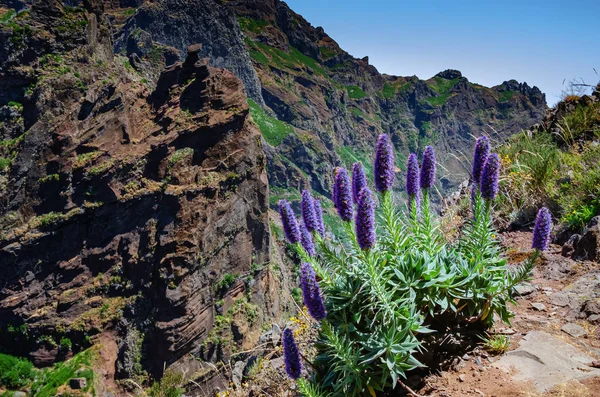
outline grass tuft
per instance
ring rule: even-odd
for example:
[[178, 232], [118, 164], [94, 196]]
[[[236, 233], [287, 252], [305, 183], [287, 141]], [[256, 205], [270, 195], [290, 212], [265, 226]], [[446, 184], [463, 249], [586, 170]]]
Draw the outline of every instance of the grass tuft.
[[367, 96], [367, 94], [359, 87], [354, 85], [352, 86], [346, 86], [346, 89], [350, 98], [356, 100], [361, 99]]

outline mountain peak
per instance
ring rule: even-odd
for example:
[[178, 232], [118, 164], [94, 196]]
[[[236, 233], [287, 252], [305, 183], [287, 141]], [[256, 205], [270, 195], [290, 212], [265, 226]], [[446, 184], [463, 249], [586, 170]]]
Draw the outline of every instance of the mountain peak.
[[454, 79], [463, 77], [461, 72], [457, 70], [452, 69], [449, 69], [442, 71], [435, 75], [434, 77], [440, 77], [448, 80], [452, 80]]

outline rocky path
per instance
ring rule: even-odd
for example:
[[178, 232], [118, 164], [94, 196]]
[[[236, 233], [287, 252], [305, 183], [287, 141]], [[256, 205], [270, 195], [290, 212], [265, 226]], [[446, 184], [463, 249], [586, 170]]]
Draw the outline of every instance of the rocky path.
[[[510, 346], [507, 352], [501, 355], [492, 355], [480, 347], [456, 360], [451, 370], [430, 376], [418, 394], [434, 397], [484, 396], [489, 397], [519, 396], [530, 397], [554, 396], [569, 397], [589, 397], [600, 396], [600, 264], [595, 262], [579, 262], [563, 257], [559, 246], [552, 246], [551, 250], [544, 255], [534, 271], [532, 280], [520, 286], [517, 306], [512, 309], [515, 314], [510, 327], [499, 322], [492, 331], [510, 338]], [[511, 262], [520, 262], [528, 253], [532, 234], [521, 232], [513, 232], [501, 236]]]

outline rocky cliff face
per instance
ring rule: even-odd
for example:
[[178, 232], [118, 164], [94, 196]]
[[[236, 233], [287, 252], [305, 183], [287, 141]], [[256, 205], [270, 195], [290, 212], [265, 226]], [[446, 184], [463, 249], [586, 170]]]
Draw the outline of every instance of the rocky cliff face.
[[[426, 145], [433, 144], [445, 169], [442, 176], [442, 187], [453, 187], [465, 177], [468, 166], [463, 163], [463, 154], [470, 152], [474, 135], [487, 134], [500, 141], [540, 120], [545, 114], [545, 97], [538, 89], [512, 80], [491, 88], [469, 82], [459, 71], [447, 70], [425, 81], [416, 78], [382, 75], [368, 62], [368, 58], [354, 59], [320, 28], [315, 28], [280, 0], [269, 0], [259, 8], [253, 0], [239, 0], [226, 3], [235, 12], [246, 37], [246, 43], [260, 78], [268, 114], [272, 110], [276, 117], [294, 127], [281, 143], [270, 141], [277, 148], [269, 158], [271, 182], [275, 186], [286, 186], [290, 179], [305, 180], [315, 189], [323, 193], [328, 191], [329, 182], [322, 177], [332, 173], [312, 168], [309, 164], [347, 165], [356, 160], [371, 161], [372, 145], [379, 133], [391, 133], [399, 154], [398, 165], [403, 167], [408, 152], [421, 152]], [[309, 173], [308, 177], [289, 170], [295, 165]], [[306, 152], [300, 159], [288, 154]]]
[[[356, 160], [371, 162], [372, 144], [379, 133], [391, 133], [399, 155], [398, 164], [401, 168], [409, 152], [421, 152], [426, 145], [433, 143], [445, 168], [442, 178], [442, 188], [451, 188], [464, 179], [469, 168], [462, 156], [471, 149], [474, 135], [488, 134], [499, 141], [541, 120], [545, 112], [545, 97], [537, 88], [511, 80], [496, 87], [488, 88], [470, 82], [457, 71], [447, 70], [426, 81], [417, 78], [382, 75], [368, 61], [368, 57], [357, 60], [347, 53], [321, 28], [315, 28], [281, 1], [232, 0], [219, 4], [211, 4], [213, 23], [192, 28], [182, 12], [167, 16], [158, 11], [165, 8], [165, 2], [149, 3], [139, 9], [128, 23], [119, 42], [140, 42], [140, 37], [146, 37], [144, 48], [165, 44], [180, 48], [193, 41], [203, 42], [208, 48], [225, 47], [230, 48], [225, 55], [207, 49], [206, 53], [238, 75], [244, 82], [252, 100], [252, 114], [267, 141], [268, 171], [272, 186], [277, 187], [274, 202], [285, 189], [310, 186], [319, 193], [329, 195], [332, 167], [342, 164], [348, 166]], [[246, 70], [248, 53], [260, 83]], [[176, 32], [167, 31], [163, 28], [167, 19], [177, 24]], [[199, 1], [187, 1], [185, 7], [194, 14]], [[119, 49], [131, 54], [136, 46], [119, 45]], [[225, 26], [228, 33], [219, 33], [219, 25]], [[231, 12], [236, 15], [239, 25], [232, 20]], [[240, 51], [242, 38], [247, 51]]]
[[[250, 122], [248, 105], [241, 81], [230, 72], [210, 66], [199, 45], [190, 48], [183, 62], [175, 62], [161, 73], [154, 88], [130, 67], [125, 58], [114, 57], [107, 19], [101, 2], [85, 1], [85, 8], [63, 7], [58, 1], [42, 1], [0, 26], [0, 271], [0, 351], [30, 357], [37, 365], [48, 365], [92, 344], [108, 332], [117, 334], [106, 343], [117, 343], [114, 355], [107, 358], [118, 378], [142, 376], [145, 371], [161, 374], [165, 363], [182, 365], [193, 356], [208, 361], [228, 356], [235, 348], [248, 347], [257, 340], [264, 320], [278, 316], [282, 306], [279, 281], [269, 266], [271, 244], [268, 217], [268, 183], [259, 130]], [[72, 349], [66, 351], [57, 344], [63, 337], [72, 340]], [[235, 334], [231, 341], [219, 343], [218, 335]]]

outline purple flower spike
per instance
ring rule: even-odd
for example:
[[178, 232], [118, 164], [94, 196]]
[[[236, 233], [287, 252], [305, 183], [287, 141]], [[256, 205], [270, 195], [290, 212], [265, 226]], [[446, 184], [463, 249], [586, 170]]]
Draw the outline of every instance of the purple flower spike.
[[498, 186], [500, 163], [498, 155], [495, 153], [491, 153], [488, 157], [484, 165], [483, 170], [481, 176], [480, 188], [482, 197], [487, 200], [492, 201], [494, 200], [498, 192]]
[[279, 212], [281, 219], [285, 235], [287, 239], [290, 243], [294, 244], [300, 241], [301, 236], [299, 227], [294, 213], [289, 203], [285, 200], [279, 200]]
[[314, 270], [309, 263], [304, 262], [301, 266], [301, 288], [303, 292], [303, 296], [304, 304], [307, 308], [309, 313], [315, 320], [320, 321], [326, 317], [326, 310], [321, 295], [320, 288], [318, 284]]
[[536, 221], [533, 232], [532, 248], [536, 249], [540, 251], [545, 251], [548, 247], [550, 241], [550, 237], [552, 226], [552, 217], [550, 211], [546, 207], [542, 207], [537, 214]]
[[375, 244], [376, 240], [375, 223], [375, 207], [372, 195], [372, 193], [368, 187], [364, 187], [360, 193], [358, 208], [355, 221], [357, 241], [362, 250], [366, 250], [372, 248]]
[[323, 212], [320, 200], [314, 200], [314, 205], [315, 213], [317, 221], [317, 232], [322, 236], [324, 236], [325, 232], [325, 227], [323, 217]]
[[314, 201], [311, 194], [309, 190], [304, 190], [302, 193], [302, 198], [301, 203], [303, 220], [306, 227], [309, 232], [311, 232], [317, 229], [317, 222], [314, 205]]
[[359, 194], [363, 188], [367, 187], [367, 181], [364, 169], [362, 163], [358, 162], [353, 164], [352, 183], [352, 190], [354, 203], [358, 205], [359, 198]]
[[381, 134], [379, 138], [374, 167], [374, 177], [376, 189], [380, 192], [390, 191], [395, 180], [395, 168], [393, 148], [392, 147], [389, 136], [386, 134]]
[[316, 254], [315, 247], [310, 233], [307, 229], [305, 225], [300, 225], [301, 231], [301, 243], [303, 247], [308, 254], [309, 256], [314, 257]]
[[417, 197], [419, 190], [419, 167], [417, 157], [413, 152], [408, 156], [407, 165], [406, 186], [407, 194], [411, 197]]
[[423, 159], [420, 178], [421, 188], [424, 189], [429, 189], [434, 186], [435, 181], [436, 169], [436, 161], [434, 149], [432, 146], [427, 146], [425, 149]]
[[488, 137], [482, 136], [477, 139], [475, 147], [474, 154], [472, 170], [472, 178], [473, 184], [479, 186], [481, 180], [481, 176], [485, 162], [490, 152], [490, 143]]
[[336, 208], [340, 217], [344, 221], [351, 221], [353, 214], [353, 204], [351, 191], [351, 187], [347, 171], [343, 168], [340, 168], [336, 175], [335, 184], [334, 190], [337, 192]]
[[300, 355], [292, 333], [291, 329], [287, 328], [283, 331], [282, 342], [284, 353], [284, 359], [286, 371], [289, 377], [294, 380], [298, 379], [301, 375], [302, 366], [301, 364]]

